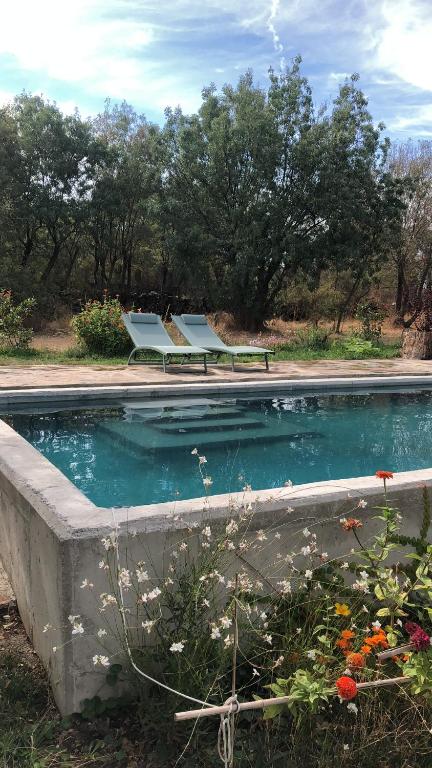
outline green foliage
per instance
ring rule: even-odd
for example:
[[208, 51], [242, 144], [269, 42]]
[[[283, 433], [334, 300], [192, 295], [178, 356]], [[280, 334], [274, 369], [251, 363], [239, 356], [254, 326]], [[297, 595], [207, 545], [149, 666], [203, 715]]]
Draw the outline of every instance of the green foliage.
[[312, 351], [322, 351], [330, 349], [330, 332], [315, 325], [310, 325], [304, 330], [297, 331], [296, 336], [295, 343], [300, 346]]
[[2, 351], [14, 349], [23, 351], [27, 349], [33, 335], [33, 330], [26, 325], [31, 315], [36, 303], [34, 299], [30, 298], [25, 299], [19, 303], [15, 303], [10, 290], [0, 290], [0, 347]]
[[385, 318], [385, 313], [379, 308], [375, 302], [371, 301], [367, 301], [359, 304], [356, 311], [356, 317], [361, 323], [361, 328], [360, 335], [362, 339], [369, 341], [375, 345], [380, 341], [382, 332], [382, 325]]
[[344, 340], [343, 345], [345, 349], [354, 359], [358, 359], [376, 356], [379, 352], [379, 348], [374, 345], [371, 340], [367, 340], [358, 336], [354, 336], [354, 335]]
[[88, 301], [80, 313], [72, 321], [72, 326], [78, 341], [85, 345], [86, 349], [91, 353], [109, 356], [128, 352], [131, 348], [130, 339], [121, 318], [122, 308], [118, 298], [109, 298], [106, 294], [102, 301], [96, 300]]
[[[295, 716], [299, 716], [302, 710], [307, 709], [312, 713], [316, 713], [322, 708], [324, 704], [329, 702], [329, 698], [334, 692], [333, 687], [327, 683], [325, 677], [319, 676], [308, 670], [301, 669], [297, 669], [290, 679], [277, 679], [275, 683], [267, 686], [276, 697], [288, 697], [287, 706]], [[264, 719], [271, 719], [282, 712], [282, 707], [275, 705], [264, 711]]]

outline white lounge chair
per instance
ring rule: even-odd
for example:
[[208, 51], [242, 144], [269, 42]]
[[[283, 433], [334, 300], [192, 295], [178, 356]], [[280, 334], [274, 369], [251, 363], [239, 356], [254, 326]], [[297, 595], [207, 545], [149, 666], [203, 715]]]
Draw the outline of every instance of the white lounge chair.
[[[151, 360], [145, 361], [136, 360], [136, 352], [149, 350], [157, 352], [162, 356], [163, 371], [166, 372], [166, 365], [171, 363], [172, 356], [182, 356], [181, 364], [186, 359], [190, 362], [203, 362], [205, 374], [207, 371], [207, 362], [206, 357], [209, 351], [199, 346], [179, 346], [174, 343], [168, 334], [158, 314], [130, 312], [122, 314], [122, 320], [132, 340], [134, 347], [128, 359], [128, 364], [153, 364], [160, 361]], [[193, 361], [189, 358], [195, 355], [202, 356], [202, 359]]]
[[183, 314], [179, 316], [172, 315], [172, 320], [185, 338], [192, 344], [203, 344], [208, 351], [217, 355], [217, 361], [222, 354], [231, 355], [233, 372], [234, 370], [234, 359], [239, 356], [246, 355], [263, 355], [265, 361], [266, 369], [269, 370], [268, 355], [274, 354], [274, 350], [247, 345], [241, 346], [229, 346], [224, 343], [209, 325], [204, 315], [197, 315]]

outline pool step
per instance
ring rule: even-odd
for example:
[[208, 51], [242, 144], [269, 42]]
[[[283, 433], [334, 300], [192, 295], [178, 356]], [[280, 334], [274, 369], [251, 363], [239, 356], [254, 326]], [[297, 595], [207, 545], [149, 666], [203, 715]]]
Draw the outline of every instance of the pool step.
[[191, 421], [181, 420], [167, 424], [157, 424], [151, 425], [159, 431], [169, 433], [187, 432], [190, 433], [212, 433], [226, 429], [231, 429], [236, 427], [240, 429], [264, 429], [266, 424], [255, 419], [249, 419], [242, 416], [235, 418], [220, 418], [215, 421], [209, 420], [205, 417]]
[[112, 420], [100, 423], [98, 429], [115, 442], [129, 447], [135, 451], [140, 450], [144, 451], [174, 449], [191, 449], [196, 447], [204, 450], [208, 447], [215, 445], [229, 446], [233, 444], [238, 445], [252, 442], [269, 443], [282, 441], [286, 443], [321, 438], [321, 433], [312, 431], [294, 432], [286, 424], [283, 429], [278, 424], [278, 429], [274, 431], [264, 425], [244, 430], [226, 427], [223, 431], [210, 433], [206, 430], [201, 433], [180, 432], [168, 433], [156, 430], [148, 426], [146, 422], [120, 422]]

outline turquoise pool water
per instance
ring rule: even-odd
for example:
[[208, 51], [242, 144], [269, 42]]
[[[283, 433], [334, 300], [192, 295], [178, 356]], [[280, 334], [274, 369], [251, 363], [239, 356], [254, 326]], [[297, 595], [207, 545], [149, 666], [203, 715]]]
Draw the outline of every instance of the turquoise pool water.
[[209, 489], [211, 494], [240, 491], [246, 483], [256, 490], [280, 487], [289, 479], [295, 484], [373, 474], [377, 468], [401, 471], [432, 466], [432, 391], [383, 391], [364, 394], [333, 394], [287, 395], [243, 398], [203, 398], [115, 403], [111, 406], [28, 413], [10, 413], [2, 417], [55, 465], [96, 504], [103, 507], [137, 505], [203, 496], [203, 486], [196, 457], [190, 453], [195, 448], [208, 459], [203, 469], [213, 482]]

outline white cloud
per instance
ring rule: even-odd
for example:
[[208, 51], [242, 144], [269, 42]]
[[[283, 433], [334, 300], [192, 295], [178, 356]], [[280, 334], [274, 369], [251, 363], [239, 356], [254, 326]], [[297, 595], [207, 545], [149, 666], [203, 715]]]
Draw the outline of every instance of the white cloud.
[[12, 92], [4, 90], [0, 90], [0, 106], [2, 106], [6, 105], [14, 100], [14, 95]]
[[374, 65], [396, 76], [405, 82], [424, 90], [432, 90], [431, 44], [432, 38], [432, 4], [414, 0], [384, 0], [381, 10], [385, 25], [382, 29], [378, 39]]
[[[402, 114], [398, 116], [392, 121], [389, 122], [389, 128], [396, 132], [408, 132], [415, 135], [432, 136], [432, 104], [428, 105], [423, 105], [416, 107], [411, 107], [408, 114]], [[430, 127], [428, 128], [428, 123]]]

